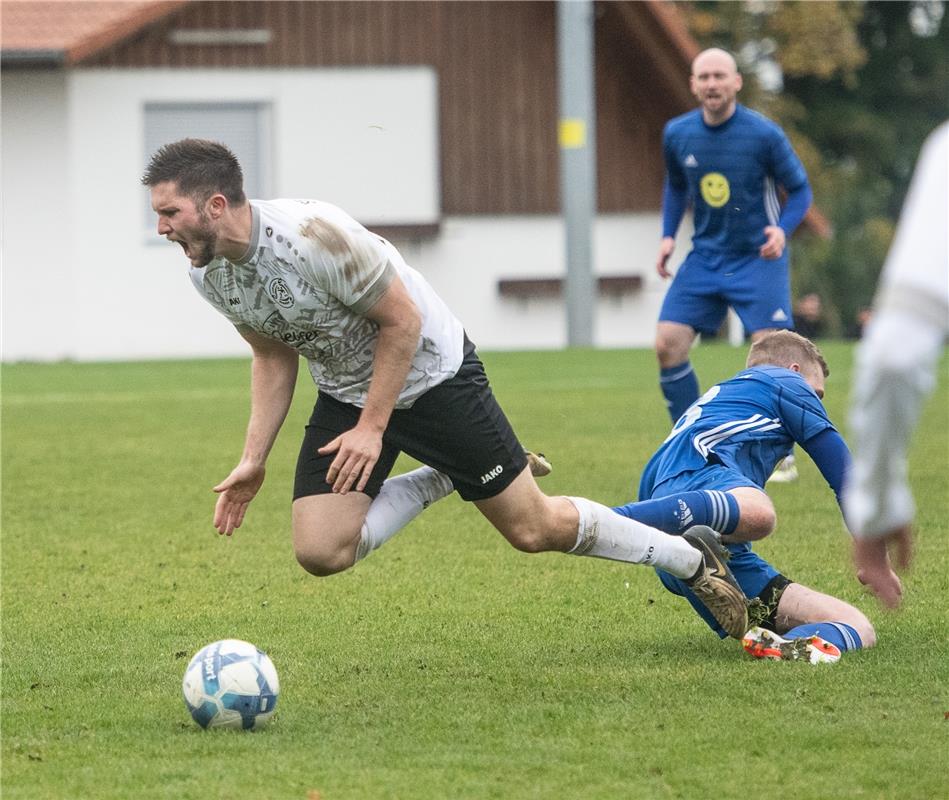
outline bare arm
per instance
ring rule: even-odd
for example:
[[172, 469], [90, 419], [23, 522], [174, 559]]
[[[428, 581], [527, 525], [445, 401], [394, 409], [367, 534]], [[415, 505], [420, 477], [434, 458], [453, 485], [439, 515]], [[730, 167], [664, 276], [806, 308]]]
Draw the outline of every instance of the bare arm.
[[214, 514], [214, 526], [219, 533], [229, 535], [241, 525], [248, 505], [264, 481], [266, 460], [288, 412], [292, 398], [298, 369], [298, 353], [285, 345], [244, 328], [239, 332], [250, 343], [253, 353], [251, 380], [251, 413], [241, 460], [227, 478], [214, 488], [219, 495]]
[[364, 489], [381, 452], [383, 435], [399, 395], [405, 384], [418, 343], [421, 327], [421, 315], [401, 280], [396, 276], [379, 300], [366, 312], [366, 316], [378, 325], [379, 329], [373, 361], [373, 371], [366, 402], [357, 425], [339, 436], [320, 449], [320, 454], [337, 453], [327, 473], [327, 482], [333, 483], [333, 491], [343, 494], [354, 488], [359, 492]]
[[895, 556], [897, 568], [904, 571], [909, 568], [913, 554], [913, 538], [911, 526], [903, 525], [874, 538], [855, 538], [853, 544], [853, 553], [858, 579], [870, 588], [882, 603], [888, 608], [898, 608], [902, 600], [902, 583], [892, 568], [890, 558], [891, 550]]

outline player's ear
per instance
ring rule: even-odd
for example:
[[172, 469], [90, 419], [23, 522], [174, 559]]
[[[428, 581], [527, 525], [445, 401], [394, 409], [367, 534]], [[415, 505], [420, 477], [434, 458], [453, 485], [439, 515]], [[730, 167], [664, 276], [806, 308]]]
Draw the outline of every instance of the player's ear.
[[208, 212], [214, 219], [219, 218], [227, 207], [228, 203], [224, 195], [220, 193], [215, 193], [208, 200], [206, 206]]
[[799, 373], [803, 370], [801, 369], [801, 365], [795, 362], [793, 362], [787, 367], [792, 371]]

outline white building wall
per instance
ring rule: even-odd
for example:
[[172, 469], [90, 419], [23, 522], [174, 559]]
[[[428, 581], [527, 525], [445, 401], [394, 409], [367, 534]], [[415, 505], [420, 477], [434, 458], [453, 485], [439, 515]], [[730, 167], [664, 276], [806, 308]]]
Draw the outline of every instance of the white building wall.
[[[143, 110], [147, 102], [254, 100], [269, 105], [272, 196], [310, 196], [334, 202], [368, 223], [421, 223], [438, 219], [436, 84], [429, 70], [163, 71], [76, 70], [71, 72], [4, 72], [2, 90], [3, 289], [2, 360], [89, 360], [246, 355], [246, 344], [191, 288], [181, 250], [142, 228], [146, 192], [138, 183], [148, 156], [144, 151]], [[439, 234], [433, 239], [396, 241], [409, 263], [423, 273], [458, 315], [480, 347], [494, 349], [560, 348], [567, 343], [564, 299], [510, 299], [498, 295], [499, 279], [564, 276], [564, 227], [557, 216], [488, 217], [443, 217]], [[652, 268], [659, 237], [658, 214], [601, 216], [594, 233], [594, 270], [597, 275], [642, 275], [644, 289], [618, 299], [600, 298], [595, 315], [595, 343], [600, 346], [649, 346], [664, 286]]]
[[67, 144], [67, 81], [63, 72], [3, 70], [0, 86], [0, 134], [2, 181], [0, 193], [2, 236], [2, 263], [0, 269], [0, 309], [2, 324], [0, 350], [4, 358], [51, 360], [74, 356], [74, 338], [78, 325], [73, 269], [79, 257], [72, 246], [74, 240], [71, 215], [70, 168]]
[[[565, 227], [560, 216], [507, 216], [503, 217], [451, 217], [444, 220], [440, 235], [431, 242], [395, 241], [409, 263], [421, 271], [460, 318], [474, 341], [484, 349], [560, 349], [568, 344], [565, 297], [521, 299], [501, 296], [498, 292], [498, 280], [516, 278], [563, 278], [565, 274]], [[595, 224], [593, 239], [594, 272], [598, 276], [642, 276], [643, 289], [617, 297], [607, 296], [598, 298], [594, 327], [594, 343], [600, 347], [639, 347], [652, 345], [656, 320], [666, 286], [653, 269], [661, 231], [658, 213], [600, 215]], [[688, 248], [687, 236], [676, 250], [679, 258]]]

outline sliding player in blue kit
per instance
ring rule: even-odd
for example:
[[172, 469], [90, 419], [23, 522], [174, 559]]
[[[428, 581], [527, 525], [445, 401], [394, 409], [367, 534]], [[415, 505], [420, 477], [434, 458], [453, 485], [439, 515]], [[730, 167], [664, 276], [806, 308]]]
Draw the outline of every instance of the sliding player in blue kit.
[[[689, 86], [701, 107], [671, 120], [664, 129], [663, 143], [666, 173], [663, 198], [663, 235], [655, 269], [662, 278], [671, 276], [667, 264], [675, 246], [675, 235], [687, 207], [692, 206], [694, 222], [693, 248], [675, 274], [660, 311], [656, 337], [656, 352], [660, 368], [660, 384], [673, 424], [700, 395], [699, 384], [688, 354], [698, 333], [713, 334], [720, 328], [731, 305], [753, 341], [771, 330], [793, 328], [787, 240], [803, 219], [813, 198], [804, 168], [778, 124], [736, 103], [743, 81], [733, 57], [722, 49], [709, 49], [699, 54], [693, 62]], [[777, 196], [778, 184], [788, 193], [782, 209]]]
[[[743, 639], [744, 648], [755, 657], [828, 663], [837, 661], [843, 651], [874, 645], [875, 631], [863, 613], [846, 602], [791, 581], [752, 551], [750, 543], [771, 534], [776, 522], [774, 506], [763, 488], [776, 463], [797, 443], [810, 455], [839, 499], [851, 453], [830, 421], [821, 402], [828, 367], [815, 344], [791, 331], [776, 331], [760, 337], [750, 348], [746, 369], [710, 389], [685, 411], [642, 473], [638, 501], [614, 509], [618, 513], [670, 533], [679, 533], [695, 525], [706, 525], [719, 532], [731, 555], [729, 566], [747, 598], [760, 600], [761, 617]], [[663, 585], [673, 593], [684, 596], [721, 637], [724, 632], [685, 584], [665, 571], [657, 570]]]

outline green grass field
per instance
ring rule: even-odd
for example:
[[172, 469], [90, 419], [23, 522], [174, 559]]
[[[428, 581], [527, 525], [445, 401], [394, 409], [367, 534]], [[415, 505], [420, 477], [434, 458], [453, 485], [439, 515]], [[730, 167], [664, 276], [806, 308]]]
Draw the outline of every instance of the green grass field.
[[[649, 569], [556, 554], [529, 556], [512, 550], [473, 509], [454, 496], [436, 505], [382, 549], [347, 573], [327, 579], [309, 577], [295, 564], [289, 534], [291, 476], [300, 433], [314, 395], [303, 370], [293, 410], [271, 458], [267, 484], [232, 540], [212, 530], [213, 485], [227, 474], [239, 455], [248, 407], [246, 360], [126, 364], [6, 366], [2, 385], [2, 797], [14, 798], [240, 798], [322, 800], [365, 798], [746, 798], [752, 796], [921, 799], [949, 798], [949, 651], [946, 610], [949, 599], [949, 388], [945, 370], [912, 450], [911, 472], [919, 506], [919, 549], [903, 612], [884, 614], [851, 574], [845, 532], [832, 494], [804, 455], [800, 481], [770, 489], [780, 516], [777, 532], [757, 548], [792, 577], [860, 606], [876, 623], [880, 645], [828, 667], [754, 661], [733, 641], [719, 642], [683, 602], [665, 592]], [[610, 504], [629, 500], [640, 470], [668, 429], [651, 351], [572, 351], [485, 355], [495, 390], [525, 444], [548, 454], [556, 470], [543, 482], [547, 492], [586, 495]], [[232, 637], [250, 640], [272, 655], [283, 690], [276, 719], [261, 733], [203, 732], [190, 721], [179, 694], [188, 657], [209, 641]], [[832, 367], [826, 402], [832, 418], [844, 425], [852, 347], [828, 343], [824, 348]], [[741, 368], [744, 351], [709, 343], [693, 354], [704, 387]]]

